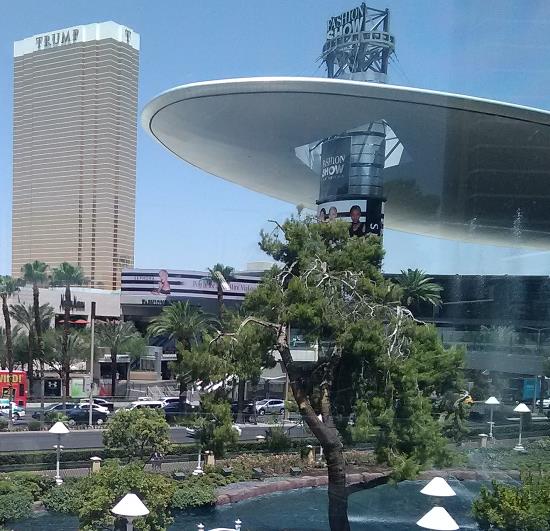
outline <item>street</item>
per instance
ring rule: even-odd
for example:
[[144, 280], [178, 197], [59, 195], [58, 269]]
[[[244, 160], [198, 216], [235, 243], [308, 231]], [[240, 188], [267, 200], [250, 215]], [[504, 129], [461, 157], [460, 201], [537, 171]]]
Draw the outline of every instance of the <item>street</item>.
[[[4, 432], [0, 434], [0, 452], [13, 452], [52, 449], [57, 442], [57, 437], [47, 432], [35, 432], [24, 431], [10, 433]], [[67, 449], [103, 448], [103, 430], [96, 429], [92, 430], [84, 430], [73, 430], [68, 435], [63, 436], [62, 444]], [[241, 425], [242, 431], [240, 441], [254, 440], [257, 435], [265, 435], [266, 429], [271, 426], [267, 424], [253, 425]], [[173, 443], [192, 443], [195, 439], [189, 436], [185, 428], [175, 427], [170, 429]], [[303, 427], [288, 423], [289, 434], [293, 437], [302, 437], [304, 434]]]

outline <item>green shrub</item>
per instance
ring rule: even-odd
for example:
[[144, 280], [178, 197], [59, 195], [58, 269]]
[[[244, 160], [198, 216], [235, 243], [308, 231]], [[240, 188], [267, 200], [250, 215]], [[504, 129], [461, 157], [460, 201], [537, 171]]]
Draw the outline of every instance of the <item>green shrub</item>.
[[493, 482], [492, 491], [485, 487], [482, 488], [479, 497], [473, 502], [472, 513], [481, 530], [498, 529], [502, 531], [550, 531], [550, 484], [546, 475], [539, 473], [534, 475], [530, 474], [524, 476], [522, 485], [514, 486]]
[[17, 492], [17, 485], [13, 482], [8, 479], [3, 479], [1, 480], [0, 481], [0, 496], [11, 493], [16, 492]]
[[294, 398], [290, 398], [290, 399], [285, 400], [285, 410], [290, 413], [290, 412], [295, 413], [299, 411], [298, 406]]
[[19, 490], [21, 491], [0, 495], [0, 525], [8, 521], [12, 521], [29, 517], [31, 513], [31, 509], [33, 501], [32, 495], [28, 492], [24, 490]]
[[110, 511], [113, 506], [128, 492], [133, 492], [142, 500], [150, 512], [147, 516], [138, 518], [135, 523], [135, 529], [142, 531], [158, 531], [168, 528], [172, 521], [169, 509], [174, 490], [175, 483], [160, 474], [154, 474], [144, 471], [141, 463], [135, 463], [125, 466], [120, 466], [116, 464], [106, 463], [99, 472], [83, 478], [78, 482], [77, 495], [73, 498], [78, 505], [79, 527], [80, 531], [96, 531], [100, 529], [111, 529], [116, 520]]
[[76, 514], [78, 509], [78, 505], [77, 501], [78, 497], [78, 484], [65, 483], [60, 486], [53, 488], [44, 496], [42, 500], [47, 510], [49, 511], [68, 514]]
[[7, 431], [9, 423], [8, 422], [5, 418], [0, 418], [0, 431]]
[[40, 421], [36, 420], [31, 420], [30, 422], [29, 420], [27, 427], [29, 431], [40, 431], [41, 429], [41, 425]]
[[207, 506], [215, 504], [216, 499], [215, 490], [215, 486], [208, 482], [206, 478], [202, 477], [200, 478], [187, 480], [180, 486], [176, 489], [172, 497], [171, 504], [172, 508], [180, 510], [186, 510], [192, 508]]
[[65, 413], [57, 411], [48, 411], [45, 415], [45, 421], [52, 424], [59, 421], [64, 422], [68, 422], [69, 418]]
[[282, 427], [278, 426], [270, 427], [266, 432], [266, 447], [272, 452], [282, 452], [290, 450], [292, 444], [291, 439]]
[[17, 489], [23, 489], [29, 492], [33, 497], [35, 501], [40, 500], [44, 494], [50, 490], [55, 484], [55, 480], [47, 476], [25, 472], [14, 472], [0, 476], [1, 480], [9, 481], [11, 484], [15, 484]]

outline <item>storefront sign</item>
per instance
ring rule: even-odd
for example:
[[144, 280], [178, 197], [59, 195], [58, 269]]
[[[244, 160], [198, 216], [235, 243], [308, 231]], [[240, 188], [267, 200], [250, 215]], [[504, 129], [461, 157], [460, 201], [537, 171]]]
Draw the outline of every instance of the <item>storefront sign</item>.
[[[83, 312], [85, 311], [85, 302], [77, 300], [76, 296], [73, 296], [72, 300], [70, 303], [70, 307], [71, 311], [77, 310]], [[62, 292], [60, 299], [60, 306], [59, 306], [62, 311], [64, 311], [65, 307], [65, 296]]]
[[0, 383], [9, 383], [11, 379], [11, 383], [23, 383], [23, 378], [22, 374], [11, 373], [11, 377], [8, 372], [3, 372], [1, 373], [0, 374]]

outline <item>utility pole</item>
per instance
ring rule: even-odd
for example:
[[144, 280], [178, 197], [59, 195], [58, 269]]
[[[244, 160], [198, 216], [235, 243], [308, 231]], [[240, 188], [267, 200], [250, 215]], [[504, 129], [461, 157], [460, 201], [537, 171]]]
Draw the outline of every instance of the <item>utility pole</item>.
[[94, 300], [91, 304], [91, 312], [90, 316], [91, 326], [91, 335], [90, 358], [90, 380], [89, 403], [89, 426], [92, 427], [93, 425], [93, 388], [94, 382], [93, 378], [94, 372], [94, 357], [95, 325], [96, 303]]

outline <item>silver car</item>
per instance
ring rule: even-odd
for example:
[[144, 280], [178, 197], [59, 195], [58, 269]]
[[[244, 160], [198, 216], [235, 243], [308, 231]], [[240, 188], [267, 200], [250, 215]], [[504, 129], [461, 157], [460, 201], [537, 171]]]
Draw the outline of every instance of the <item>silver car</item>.
[[284, 414], [285, 410], [285, 405], [283, 400], [279, 399], [266, 399], [256, 402], [255, 406], [256, 408], [256, 412], [260, 415], [265, 415], [266, 413], [273, 414]]

